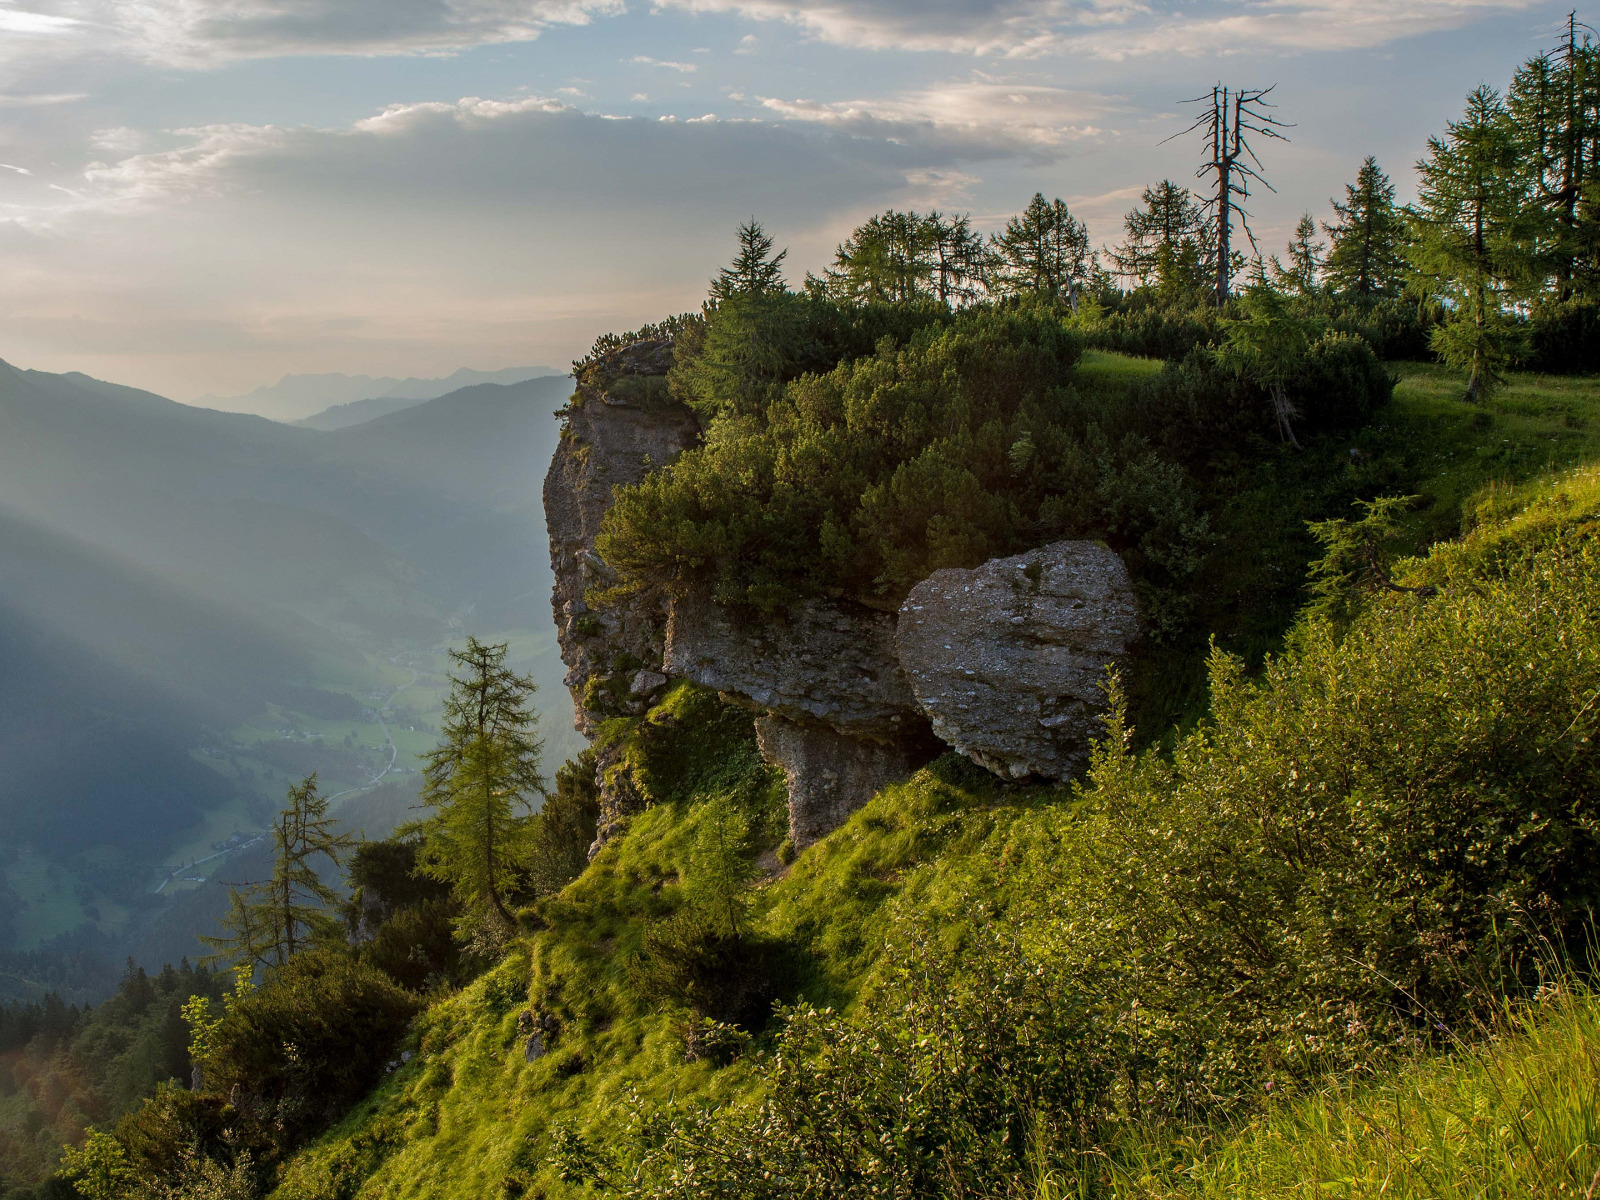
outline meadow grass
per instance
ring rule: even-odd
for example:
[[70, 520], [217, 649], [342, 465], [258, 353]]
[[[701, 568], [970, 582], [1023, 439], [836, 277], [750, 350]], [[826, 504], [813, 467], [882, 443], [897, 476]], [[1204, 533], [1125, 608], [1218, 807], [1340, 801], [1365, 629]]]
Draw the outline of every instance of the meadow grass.
[[1571, 1197], [1589, 1200], [1600, 1194], [1600, 994], [1568, 977], [1542, 991], [1535, 1002], [1503, 1008], [1497, 1021], [1447, 1055], [1420, 1059], [1368, 1078], [1335, 1080], [1311, 1095], [1279, 1101], [1243, 1127], [1202, 1132], [1136, 1131], [1119, 1150], [1122, 1162], [1111, 1170], [1111, 1193], [1125, 1200], [1203, 1200], [1238, 1197], [1266, 1200], [1319, 1197], [1409, 1200], [1496, 1200], [1517, 1197]]

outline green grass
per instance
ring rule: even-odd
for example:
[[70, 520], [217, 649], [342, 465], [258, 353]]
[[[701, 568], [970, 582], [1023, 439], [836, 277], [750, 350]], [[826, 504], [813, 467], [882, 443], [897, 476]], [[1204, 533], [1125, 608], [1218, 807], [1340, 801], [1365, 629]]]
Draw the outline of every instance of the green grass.
[[1372, 1078], [1333, 1081], [1315, 1094], [1278, 1103], [1241, 1128], [1202, 1134], [1178, 1133], [1123, 1150], [1131, 1163], [1113, 1171], [1113, 1194], [1126, 1200], [1207, 1200], [1236, 1197], [1266, 1200], [1337, 1197], [1343, 1200], [1507, 1200], [1533, 1196], [1591, 1198], [1600, 1194], [1600, 995], [1569, 980], [1534, 1004], [1506, 1011], [1501, 1022], [1450, 1055], [1417, 1061]]

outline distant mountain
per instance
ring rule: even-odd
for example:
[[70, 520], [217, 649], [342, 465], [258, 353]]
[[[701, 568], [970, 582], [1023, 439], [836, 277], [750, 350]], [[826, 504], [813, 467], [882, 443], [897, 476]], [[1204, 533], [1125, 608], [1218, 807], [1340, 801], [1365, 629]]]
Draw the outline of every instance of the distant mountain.
[[[277, 384], [263, 385], [244, 395], [228, 397], [207, 395], [194, 402], [197, 407], [254, 414], [280, 421], [305, 424], [318, 429], [337, 429], [469, 386], [484, 383], [513, 384], [533, 378], [564, 374], [554, 368], [534, 366], [486, 372], [463, 368], [444, 378], [409, 378], [354, 376], [338, 373], [285, 375]], [[350, 412], [348, 406], [373, 399], [388, 399], [397, 403]]]
[[[216, 898], [156, 897], [148, 892], [157, 862], [194, 837], [202, 813], [224, 834], [260, 817], [289, 780], [317, 767], [310, 748], [291, 739], [242, 757], [227, 733], [290, 695], [351, 702], [398, 662], [421, 663], [465, 634], [548, 628], [550, 579], [539, 484], [560, 432], [553, 413], [570, 395], [570, 379], [553, 374], [513, 384], [478, 384], [333, 433], [192, 406], [85, 376], [19, 370], [0, 362], [0, 694], [0, 951], [46, 946], [119, 955], [131, 947], [180, 946]], [[574, 737], [552, 634], [517, 638], [516, 666], [538, 679], [553, 763]]]

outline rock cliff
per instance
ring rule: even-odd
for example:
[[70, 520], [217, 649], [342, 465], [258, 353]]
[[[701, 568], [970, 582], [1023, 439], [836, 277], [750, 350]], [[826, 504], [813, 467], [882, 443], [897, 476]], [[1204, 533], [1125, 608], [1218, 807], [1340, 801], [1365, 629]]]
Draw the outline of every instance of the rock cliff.
[[673, 601], [662, 670], [713, 689], [761, 714], [756, 727], [763, 758], [783, 771], [788, 784], [791, 840], [800, 849], [828, 833], [881, 788], [907, 777], [940, 750], [895, 654], [895, 617], [858, 606], [811, 600], [792, 605], [783, 619], [764, 622], [736, 616], [703, 595], [689, 595]]
[[590, 737], [604, 717], [645, 711], [650, 693], [666, 681], [660, 672], [666, 620], [665, 603], [654, 599], [637, 600], [592, 611], [584, 598], [590, 588], [614, 583], [615, 575], [594, 551], [595, 538], [616, 486], [638, 482], [651, 469], [665, 464], [699, 439], [698, 426], [689, 410], [670, 399], [664, 380], [671, 363], [672, 342], [656, 339], [627, 346], [583, 371], [567, 409], [562, 436], [546, 476], [543, 492], [555, 584], [551, 601], [578, 729]]

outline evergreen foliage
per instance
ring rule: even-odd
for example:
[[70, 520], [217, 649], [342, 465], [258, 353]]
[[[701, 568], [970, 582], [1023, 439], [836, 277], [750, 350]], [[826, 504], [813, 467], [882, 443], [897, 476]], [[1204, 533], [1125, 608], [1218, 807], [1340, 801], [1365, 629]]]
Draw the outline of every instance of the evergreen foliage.
[[354, 839], [338, 830], [312, 774], [288, 790], [287, 803], [273, 825], [274, 867], [270, 880], [230, 890], [229, 911], [222, 919], [225, 935], [201, 937], [202, 943], [213, 948], [212, 960], [261, 967], [281, 967], [297, 953], [339, 936], [339, 925], [332, 911], [339, 896], [318, 872], [318, 859], [338, 870]]
[[441, 744], [426, 757], [423, 803], [435, 813], [404, 830], [421, 838], [421, 872], [450, 886], [466, 920], [472, 926], [501, 936], [516, 925], [505, 899], [526, 868], [532, 798], [546, 794], [541, 768], [542, 743], [537, 736], [537, 715], [529, 704], [537, 686], [505, 665], [508, 644], [488, 645], [469, 635], [464, 649], [450, 652], [461, 673], [451, 676], [451, 692], [444, 705]]
[[1329, 201], [1338, 220], [1321, 226], [1331, 241], [1323, 269], [1328, 287], [1338, 294], [1364, 306], [1399, 295], [1404, 284], [1405, 262], [1400, 250], [1406, 233], [1404, 217], [1394, 200], [1396, 189], [1371, 155], [1363, 161], [1354, 183], [1346, 185], [1344, 201]]
[[1152, 288], [1167, 301], [1194, 300], [1206, 288], [1211, 240], [1202, 210], [1189, 190], [1165, 179], [1155, 187], [1144, 189], [1140, 208], [1132, 210], [1124, 217], [1125, 234], [1122, 246], [1108, 254], [1118, 273], [1136, 286]]
[[1051, 301], [1065, 299], [1074, 313], [1078, 311], [1080, 293], [1098, 269], [1086, 226], [1070, 213], [1062, 199], [1047, 202], [1042, 193], [1036, 193], [1023, 213], [1012, 219], [992, 240], [994, 289], [997, 293]]

